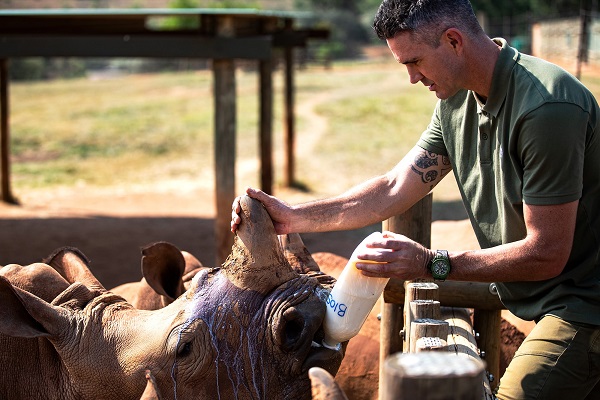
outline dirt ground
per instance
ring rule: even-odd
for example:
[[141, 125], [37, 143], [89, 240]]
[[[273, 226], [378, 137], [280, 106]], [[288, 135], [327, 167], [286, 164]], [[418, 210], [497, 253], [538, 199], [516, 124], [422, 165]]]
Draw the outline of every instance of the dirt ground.
[[[93, 272], [107, 288], [141, 278], [140, 262], [141, 258], [140, 248], [156, 241], [167, 241], [193, 254], [206, 266], [215, 266], [214, 214], [215, 210], [213, 194], [206, 188], [198, 187], [187, 189], [180, 187], [176, 190], [168, 188], [156, 189], [147, 188], [131, 190], [120, 188], [92, 189], [69, 189], [28, 193], [18, 206], [0, 203], [0, 265], [15, 263], [23, 265], [40, 261], [59, 247], [66, 246], [78, 247], [90, 260]], [[369, 229], [360, 231], [303, 235], [304, 239], [311, 252], [328, 251], [348, 256]]]

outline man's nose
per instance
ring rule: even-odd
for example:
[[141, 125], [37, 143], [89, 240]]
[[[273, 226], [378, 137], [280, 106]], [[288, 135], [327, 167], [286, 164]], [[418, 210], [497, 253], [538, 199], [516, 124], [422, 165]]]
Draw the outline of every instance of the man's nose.
[[424, 77], [416, 68], [409, 66], [407, 66], [407, 70], [409, 75], [409, 79], [411, 84], [415, 84], [421, 81]]

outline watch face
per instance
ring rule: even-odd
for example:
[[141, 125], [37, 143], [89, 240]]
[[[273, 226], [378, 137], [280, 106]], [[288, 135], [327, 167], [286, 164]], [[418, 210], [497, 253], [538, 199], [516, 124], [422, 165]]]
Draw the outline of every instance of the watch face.
[[432, 275], [439, 278], [439, 277], [444, 278], [448, 275], [449, 271], [449, 267], [448, 263], [445, 262], [445, 260], [436, 260], [432, 265], [431, 267]]

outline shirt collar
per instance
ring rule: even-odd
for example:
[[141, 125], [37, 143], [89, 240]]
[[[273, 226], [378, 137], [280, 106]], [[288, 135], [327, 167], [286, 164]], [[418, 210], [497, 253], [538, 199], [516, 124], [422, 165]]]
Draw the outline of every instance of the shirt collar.
[[494, 117], [498, 116], [501, 107], [505, 100], [506, 96], [511, 72], [520, 55], [517, 50], [509, 46], [505, 40], [501, 38], [494, 38], [494, 42], [501, 46], [501, 50], [494, 69], [490, 94], [485, 104], [481, 103], [480, 99], [473, 93], [478, 105], [478, 112], [484, 112]]

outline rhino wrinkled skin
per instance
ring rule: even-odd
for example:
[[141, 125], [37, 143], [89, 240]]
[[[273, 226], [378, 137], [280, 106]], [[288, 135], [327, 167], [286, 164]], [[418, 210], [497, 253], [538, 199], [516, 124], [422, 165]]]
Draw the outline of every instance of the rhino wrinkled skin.
[[0, 399], [119, 399], [140, 399], [147, 388], [148, 376], [152, 376], [152, 389], [166, 399], [311, 399], [311, 387], [307, 371], [316, 365], [335, 375], [344, 355], [312, 344], [320, 341], [325, 305], [321, 298], [323, 289], [315, 275], [297, 273], [289, 265], [279, 246], [271, 221], [261, 204], [246, 197], [242, 203], [242, 222], [229, 258], [220, 269], [203, 269], [196, 275], [187, 291], [166, 307], [151, 311], [135, 309], [121, 297], [105, 290], [88, 269], [85, 257], [75, 249], [62, 249], [46, 261], [62, 278], [62, 282], [46, 268], [38, 268], [40, 274], [49, 274], [61, 292], [49, 300], [54, 293], [33, 284], [37, 277], [15, 279], [15, 265], [11, 274], [0, 274]]

